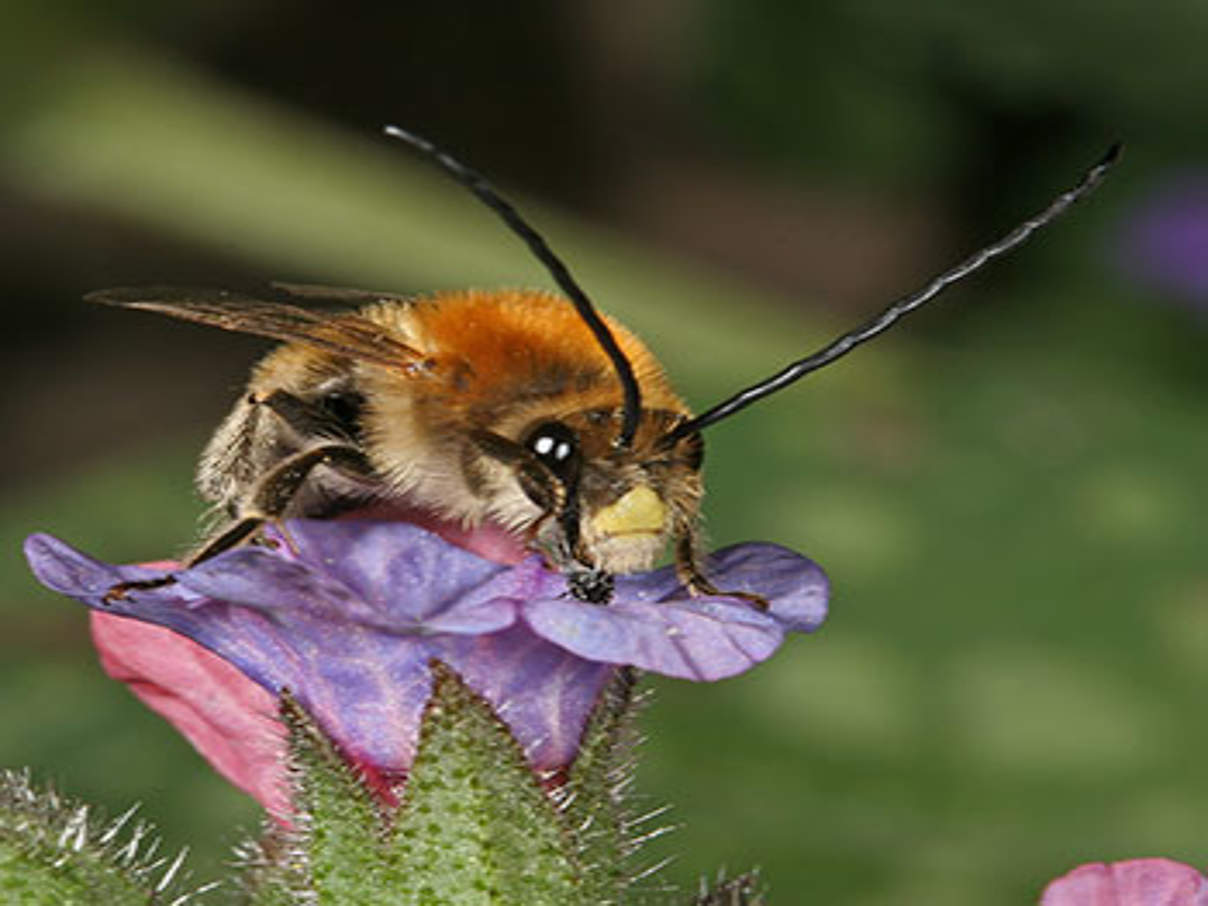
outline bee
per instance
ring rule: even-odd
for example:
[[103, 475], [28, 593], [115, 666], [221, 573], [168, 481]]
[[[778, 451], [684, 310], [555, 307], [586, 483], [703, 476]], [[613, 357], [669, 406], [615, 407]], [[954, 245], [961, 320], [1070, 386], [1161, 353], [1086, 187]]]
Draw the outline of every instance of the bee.
[[[255, 366], [248, 387], [203, 451], [197, 475], [198, 492], [230, 519], [189, 558], [196, 563], [251, 537], [266, 520], [290, 516], [330, 516], [369, 505], [396, 504], [469, 527], [496, 524], [541, 550], [587, 600], [606, 592], [610, 576], [648, 568], [672, 536], [693, 545], [701, 492], [702, 443], [696, 433], [665, 445], [661, 440], [691, 416], [646, 345], [614, 321], [604, 321], [632, 369], [643, 403], [630, 441], [617, 443], [625, 409], [612, 364], [576, 311], [557, 295], [535, 291], [453, 292], [418, 298], [290, 286], [284, 292], [361, 302], [354, 310], [326, 316], [294, 305], [191, 292], [179, 300], [171, 290], [115, 290], [99, 295], [103, 301], [287, 340]], [[685, 579], [703, 589], [703, 577], [691, 575], [693, 556], [684, 552]]]
[[[704, 429], [845, 355], [992, 259], [1016, 247], [1098, 185], [1119, 154], [1119, 144], [1042, 211], [862, 325], [695, 417], [673, 389], [659, 362], [641, 340], [614, 320], [601, 316], [545, 240], [478, 174], [425, 140], [392, 126], [387, 133], [414, 146], [494, 210], [545, 266], [567, 298], [542, 291], [462, 291], [410, 298], [388, 293], [276, 284], [279, 300], [254, 299], [220, 291], [186, 291], [153, 287], [100, 291], [88, 299], [284, 341], [255, 366], [245, 392], [205, 446], [197, 471], [197, 488], [225, 520], [185, 560], [190, 566], [253, 539], [266, 522], [294, 516], [327, 517], [371, 507], [423, 513], [463, 528], [500, 526], [566, 576], [571, 595], [586, 602], [607, 603], [615, 575], [649, 569], [671, 542], [678, 576], [692, 594], [718, 594], [699, 562]], [[175, 581], [169, 577], [114, 585], [107, 599]], [[338, 302], [344, 310], [322, 311], [296, 303]]]

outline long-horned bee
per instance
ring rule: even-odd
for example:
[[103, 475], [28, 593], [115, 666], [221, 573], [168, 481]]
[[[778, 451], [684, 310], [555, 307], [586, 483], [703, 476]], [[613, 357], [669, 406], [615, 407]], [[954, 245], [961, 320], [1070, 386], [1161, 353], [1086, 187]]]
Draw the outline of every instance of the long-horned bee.
[[[264, 301], [221, 292], [147, 288], [107, 290], [89, 295], [90, 300], [136, 308], [285, 342], [255, 366], [247, 390], [204, 449], [197, 474], [198, 490], [227, 518], [187, 559], [193, 565], [254, 537], [266, 521], [288, 516], [329, 516], [375, 504], [417, 509], [470, 528], [489, 523], [506, 529], [566, 575], [572, 594], [586, 602], [607, 602], [614, 575], [647, 569], [672, 542], [678, 575], [693, 593], [716, 593], [697, 561], [704, 429], [842, 356], [992, 259], [1013, 249], [1096, 187], [1118, 156], [1119, 145], [1042, 211], [859, 327], [695, 417], [673, 390], [657, 360], [642, 342], [618, 323], [601, 317], [566, 268], [533, 228], [476, 173], [422, 139], [391, 126], [386, 133], [411, 144], [477, 195], [527, 243], [568, 298], [538, 291], [453, 292], [413, 298], [354, 290], [277, 285], [295, 301]], [[169, 578], [114, 586], [109, 597], [173, 581]], [[342, 311], [319, 311], [295, 303], [321, 300], [343, 304]]]

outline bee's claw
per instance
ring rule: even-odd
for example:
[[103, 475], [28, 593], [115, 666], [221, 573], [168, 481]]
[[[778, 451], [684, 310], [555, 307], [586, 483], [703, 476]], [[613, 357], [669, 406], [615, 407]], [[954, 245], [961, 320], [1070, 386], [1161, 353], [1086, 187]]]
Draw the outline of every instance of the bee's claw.
[[169, 574], [155, 579], [139, 580], [134, 580], [118, 583], [110, 587], [102, 597], [102, 604], [111, 605], [119, 601], [125, 600], [129, 592], [155, 589], [176, 583], [177, 579], [174, 575]]
[[746, 602], [761, 612], [767, 612], [770, 608], [770, 603], [763, 597], [755, 593], [733, 590], [722, 590], [713, 585], [709, 580], [698, 574], [687, 582], [687, 590], [692, 597], [707, 596], [713, 596], [737, 598]]
[[292, 537], [285, 523], [284, 519], [278, 516], [274, 516], [266, 520], [278, 531], [285, 545], [295, 558], [301, 555], [297, 544]]
[[763, 597], [754, 593], [738, 591], [726, 591], [721, 593], [726, 596], [738, 598], [743, 600], [750, 604], [758, 610], [762, 612], [767, 612], [770, 608], [769, 602]]

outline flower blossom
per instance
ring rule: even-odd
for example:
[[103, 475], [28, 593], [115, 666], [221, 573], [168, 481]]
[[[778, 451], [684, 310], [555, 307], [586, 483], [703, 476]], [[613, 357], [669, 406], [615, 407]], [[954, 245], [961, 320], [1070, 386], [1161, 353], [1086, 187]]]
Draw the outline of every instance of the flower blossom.
[[413, 524], [378, 521], [292, 520], [264, 531], [266, 545], [237, 548], [174, 574], [176, 582], [106, 603], [105, 594], [116, 583], [162, 576], [164, 568], [106, 565], [45, 534], [28, 538], [25, 554], [40, 582], [93, 608], [95, 634], [105, 667], [172, 722], [223, 774], [279, 814], [283, 801], [282, 737], [271, 717], [278, 694], [287, 689], [353, 762], [388, 785], [404, 778], [414, 756], [421, 717], [431, 690], [431, 662], [443, 661], [491, 704], [540, 771], [561, 768], [573, 761], [581, 732], [602, 689], [621, 664], [676, 677], [707, 682], [738, 674], [771, 656], [789, 632], [811, 632], [826, 614], [827, 581], [819, 566], [794, 552], [769, 544], [742, 544], [715, 553], [707, 567], [719, 587], [759, 595], [770, 603], [765, 612], [732, 595], [690, 597], [679, 585], [671, 568], [616, 578], [615, 597], [604, 607], [571, 598], [564, 578], [532, 554], [511, 565], [486, 560]]
[[1208, 174], [1196, 172], [1169, 179], [1137, 207], [1125, 223], [1119, 238], [1120, 259], [1126, 273], [1137, 282], [1190, 303], [1202, 310], [1208, 309]]
[[1093, 863], [1080, 866], [1049, 884], [1042, 896], [1039, 906], [1208, 906], [1208, 879], [1192, 867], [1164, 858], [1148, 858], [1109, 863]]

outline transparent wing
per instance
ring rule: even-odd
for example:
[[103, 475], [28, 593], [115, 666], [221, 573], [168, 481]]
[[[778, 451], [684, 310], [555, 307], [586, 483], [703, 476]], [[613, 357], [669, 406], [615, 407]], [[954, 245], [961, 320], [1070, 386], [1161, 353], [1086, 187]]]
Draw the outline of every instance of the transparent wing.
[[403, 304], [410, 304], [407, 298], [396, 293], [375, 291], [341, 287], [336, 287], [320, 284], [308, 284], [274, 281], [268, 284], [275, 290], [295, 298], [309, 302], [324, 302], [342, 305], [352, 305], [359, 306], [379, 302], [395, 302]]
[[[152, 286], [108, 289], [89, 294], [84, 298], [90, 302], [156, 312], [180, 319], [236, 332], [305, 343], [332, 353], [389, 367], [397, 367], [415, 363], [423, 358], [420, 352], [402, 341], [387, 328], [351, 311], [319, 311], [285, 303], [265, 300], [223, 290], [197, 288]], [[330, 290], [337, 295], [323, 296], [347, 302], [356, 297], [360, 302], [397, 298], [385, 295], [354, 290]], [[293, 294], [318, 299], [318, 292]], [[290, 293], [294, 287], [283, 285], [282, 289]], [[318, 287], [295, 287], [314, 291]]]

